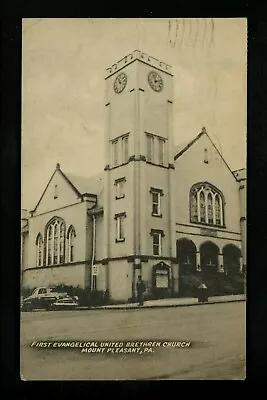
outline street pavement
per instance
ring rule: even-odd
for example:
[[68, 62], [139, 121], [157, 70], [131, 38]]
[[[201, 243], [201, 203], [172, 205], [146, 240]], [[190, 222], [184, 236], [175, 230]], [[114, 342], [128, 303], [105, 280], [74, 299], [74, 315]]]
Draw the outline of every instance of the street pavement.
[[[21, 314], [21, 378], [25, 380], [179, 380], [245, 380], [245, 301], [230, 302], [196, 305], [180, 307], [128, 309], [109, 309], [66, 311], [35, 311]], [[128, 354], [112, 353], [91, 353], [83, 352], [78, 348], [41, 348], [31, 347], [32, 342], [43, 341], [73, 341], [78, 342], [111, 341], [142, 341], [150, 342], [169, 342], [173, 344], [184, 341], [190, 341], [190, 347], [159, 347], [150, 352]]]

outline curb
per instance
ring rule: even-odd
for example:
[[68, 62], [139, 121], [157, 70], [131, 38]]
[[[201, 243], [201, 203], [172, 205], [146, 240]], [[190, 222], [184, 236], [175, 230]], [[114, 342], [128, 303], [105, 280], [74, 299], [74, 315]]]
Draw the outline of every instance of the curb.
[[121, 307], [115, 306], [111, 307], [107, 306], [103, 306], [88, 308], [88, 310], [120, 310], [124, 311], [129, 310], [136, 310], [154, 308], [173, 308], [178, 307], [197, 306], [210, 305], [228, 303], [246, 301], [245, 297], [244, 299], [233, 299], [217, 301], [213, 301], [201, 303], [196, 303], [180, 304], [160, 305], [151, 305], [135, 306]]

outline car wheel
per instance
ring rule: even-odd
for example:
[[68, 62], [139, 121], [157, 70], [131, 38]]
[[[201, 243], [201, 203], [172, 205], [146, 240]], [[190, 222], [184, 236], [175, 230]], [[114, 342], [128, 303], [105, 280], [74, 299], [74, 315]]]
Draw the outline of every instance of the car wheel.
[[32, 311], [32, 308], [30, 304], [28, 304], [23, 307], [23, 311], [28, 312]]

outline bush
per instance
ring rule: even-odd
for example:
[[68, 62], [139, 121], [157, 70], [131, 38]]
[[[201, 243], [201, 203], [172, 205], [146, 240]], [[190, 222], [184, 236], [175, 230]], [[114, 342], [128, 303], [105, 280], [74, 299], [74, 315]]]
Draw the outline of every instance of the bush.
[[238, 273], [232, 276], [217, 272], [216, 274], [209, 274], [206, 272], [195, 272], [195, 273], [180, 276], [180, 291], [179, 293], [180, 297], [197, 297], [197, 288], [199, 284], [203, 282], [207, 285], [208, 289], [208, 296], [219, 296], [237, 294], [243, 294], [245, 290], [245, 279], [244, 274]]

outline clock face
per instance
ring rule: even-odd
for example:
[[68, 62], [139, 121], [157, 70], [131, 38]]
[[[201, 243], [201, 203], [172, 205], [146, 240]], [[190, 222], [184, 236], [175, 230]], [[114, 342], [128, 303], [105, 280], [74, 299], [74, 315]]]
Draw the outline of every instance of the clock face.
[[124, 89], [127, 83], [127, 77], [125, 73], [120, 73], [116, 78], [114, 84], [114, 89], [116, 93], [121, 93]]
[[151, 71], [148, 75], [148, 80], [149, 84], [154, 91], [159, 92], [163, 89], [163, 80], [160, 75], [156, 72], [155, 71]]

